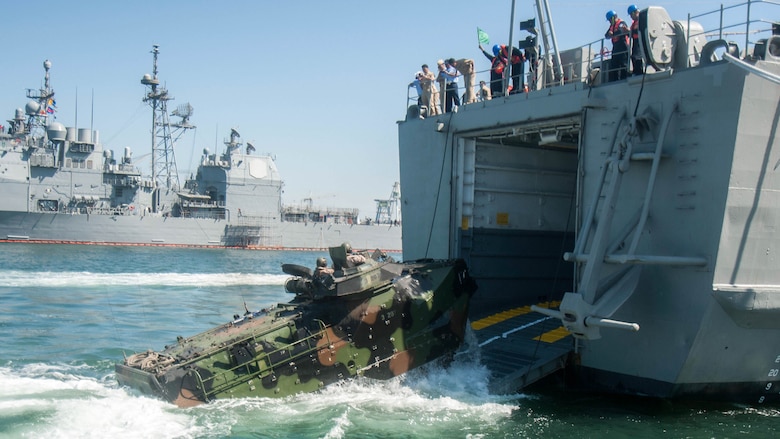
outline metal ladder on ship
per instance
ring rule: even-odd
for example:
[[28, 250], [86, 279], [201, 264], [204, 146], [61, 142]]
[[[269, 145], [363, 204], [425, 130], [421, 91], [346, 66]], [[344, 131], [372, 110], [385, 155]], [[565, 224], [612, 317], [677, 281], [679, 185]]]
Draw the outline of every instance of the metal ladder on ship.
[[[649, 127], [656, 123], [650, 116], [635, 116], [629, 120], [625, 111], [613, 137], [611, 152], [602, 169], [599, 188], [594, 193], [577, 238], [574, 250], [565, 254], [563, 259], [585, 265], [576, 292], [566, 293], [559, 310], [532, 307], [535, 311], [561, 320], [565, 328], [578, 338], [591, 339], [600, 339], [599, 328], [610, 328], [639, 331], [638, 323], [625, 322], [609, 319], [612, 315], [633, 293], [638, 283], [642, 265], [702, 266], [707, 264], [706, 258], [690, 256], [642, 255], [635, 253], [646, 225], [669, 123], [677, 112], [679, 105], [675, 104], [661, 125], [655, 149], [652, 153], [634, 152], [632, 139], [636, 137], [640, 126]], [[610, 244], [609, 233], [612, 229], [616, 205], [623, 176], [630, 170], [630, 161], [652, 161], [641, 208], [620, 232]], [[616, 274], [604, 275], [605, 264], [628, 266]], [[627, 121], [628, 125], [622, 136], [618, 136]], [[611, 286], [605, 289], [607, 280]], [[625, 247], [625, 252], [618, 251]]]

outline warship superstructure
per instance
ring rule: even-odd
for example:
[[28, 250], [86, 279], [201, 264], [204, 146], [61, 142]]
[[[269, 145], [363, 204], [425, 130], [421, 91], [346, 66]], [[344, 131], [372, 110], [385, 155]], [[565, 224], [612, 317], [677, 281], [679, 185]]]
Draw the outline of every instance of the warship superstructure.
[[645, 73], [609, 82], [608, 40], [558, 52], [547, 1], [537, 1], [537, 21], [530, 39], [541, 55], [529, 70], [529, 91], [464, 105], [455, 113], [426, 117], [425, 110], [411, 105], [399, 131], [405, 258], [464, 258], [480, 286], [471, 308], [472, 326], [482, 347], [482, 358], [493, 373], [493, 390], [514, 391], [561, 370], [572, 388], [665, 398], [714, 398], [758, 404], [780, 401], [780, 190], [780, 41], [777, 2], [751, 1], [704, 14], [672, 19], [662, 7], [642, 8], [638, 23]]
[[0, 241], [92, 244], [267, 248], [272, 249], [323, 249], [347, 241], [356, 246], [401, 251], [399, 187], [395, 185], [389, 199], [376, 200], [383, 214], [372, 221], [360, 221], [358, 208], [317, 207], [312, 203], [282, 206], [283, 183], [272, 154], [259, 154], [250, 142], [244, 144], [238, 131], [231, 129], [223, 154], [216, 154], [204, 149], [196, 174], [180, 185], [174, 152], [174, 143], [191, 127], [192, 106], [184, 104], [168, 112], [168, 103], [172, 98], [158, 78], [158, 46], [153, 46], [153, 73], [144, 75], [140, 82], [146, 86], [145, 102], [152, 108], [151, 175], [140, 170], [129, 147], [118, 154], [102, 145], [96, 130], [66, 126], [55, 120], [56, 106], [50, 79], [51, 61], [44, 62], [45, 82], [40, 90], [27, 90], [28, 102], [24, 109], [17, 109], [0, 134]]

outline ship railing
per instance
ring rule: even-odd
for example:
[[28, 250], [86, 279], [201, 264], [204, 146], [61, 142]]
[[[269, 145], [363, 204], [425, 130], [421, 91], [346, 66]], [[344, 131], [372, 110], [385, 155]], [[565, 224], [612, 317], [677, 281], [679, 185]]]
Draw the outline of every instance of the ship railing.
[[[744, 36], [744, 45], [740, 50], [740, 57], [749, 58], [755, 54], [756, 46], [761, 44], [762, 39], [780, 31], [780, 22], [756, 17], [763, 15], [777, 14], [780, 0], [748, 0], [742, 3], [729, 6], [720, 5], [718, 9], [695, 15], [688, 14], [687, 21], [685, 17], [670, 17], [674, 20], [687, 23], [685, 39], [689, 41], [703, 36], [708, 41], [727, 39], [734, 36]], [[564, 78], [554, 78], [554, 68], [548, 64], [549, 56], [542, 54], [537, 58], [533, 67], [528, 60], [524, 70], [524, 82], [530, 91], [556, 86], [560, 84], [583, 83], [594, 85], [607, 82], [610, 72], [616, 70], [610, 67], [611, 52], [611, 43], [608, 39], [602, 38], [575, 48], [560, 52]], [[426, 117], [426, 111], [419, 108], [418, 103], [421, 97], [411, 83], [407, 89], [406, 108], [407, 120], [415, 118]], [[490, 85], [490, 69], [476, 71], [475, 92], [479, 102], [479, 81], [484, 80], [486, 84]], [[692, 49], [688, 55], [688, 66], [696, 66], [699, 62], [700, 53]], [[702, 26], [703, 32], [692, 28], [691, 22], [696, 22]], [[459, 85], [459, 92], [463, 92], [462, 79]], [[445, 92], [439, 89], [440, 94]], [[648, 71], [653, 71], [651, 66]]]
[[[426, 107], [421, 115], [424, 116], [427, 112], [427, 105], [423, 103], [421, 94], [417, 92], [416, 88], [411, 83], [407, 89], [406, 106], [408, 112], [411, 107], [417, 108]], [[482, 102], [483, 100], [480, 94], [480, 81], [484, 81], [489, 89], [491, 84], [490, 75], [490, 69], [475, 71], [474, 95], [476, 98], [476, 102]], [[461, 105], [465, 105], [465, 90], [463, 77], [459, 75], [458, 84], [458, 89], [460, 96]], [[444, 110], [441, 106], [442, 97], [446, 90], [441, 90], [439, 82], [433, 81], [440, 99], [434, 103], [439, 107], [440, 113]], [[531, 77], [529, 72], [525, 70], [524, 75], [525, 79], [524, 83], [530, 86], [529, 81]], [[512, 84], [511, 77], [507, 83], [508, 89], [506, 93], [508, 94]], [[491, 95], [491, 99], [496, 98], [501, 96]]]
[[57, 209], [49, 208], [50, 204], [47, 203], [43, 204], [38, 204], [38, 209], [35, 211], [39, 213], [57, 214], [80, 215], [115, 215], [119, 216], [126, 215], [131, 215], [133, 212], [127, 208], [111, 207], [100, 207], [84, 205], [80, 205], [70, 206], [60, 203]]
[[[612, 54], [605, 42], [604, 38], [584, 44], [576, 48], [567, 50], [560, 52], [561, 65], [564, 77], [562, 79], [563, 84], [578, 83], [587, 83], [593, 85], [598, 84], [598, 74], [605, 78], [609, 73], [609, 69], [604, 66], [609, 66], [608, 57]], [[548, 87], [558, 84], [550, 78], [548, 73], [544, 83]], [[552, 72], [552, 68], [548, 67], [545, 71]]]
[[332, 216], [354, 217], [359, 213], [359, 209], [355, 208], [322, 207], [314, 206], [283, 206], [282, 212], [288, 214], [307, 214], [311, 213]]
[[[406, 106], [408, 112], [411, 107], [418, 108], [425, 107], [421, 115], [424, 116], [427, 114], [427, 104], [422, 102], [422, 95], [418, 92], [411, 82], [407, 89]], [[474, 94], [477, 98], [477, 102], [481, 102], [479, 81], [482, 80], [490, 87], [490, 69], [475, 72]], [[443, 113], [444, 108], [441, 107], [441, 103], [445, 90], [442, 90], [438, 81], [434, 81], [434, 85], [437, 91], [436, 92], [440, 98], [435, 103]], [[462, 76], [459, 76], [458, 82], [461, 104], [464, 105], [465, 88]]]
[[359, 209], [349, 208], [300, 208], [294, 206], [290, 207], [284, 207], [282, 210], [282, 222], [313, 223], [336, 224], [345, 224], [349, 225], [358, 224], [358, 219]]
[[191, 210], [188, 208], [182, 208], [181, 213], [181, 218], [186, 218], [213, 219], [224, 220], [228, 217], [225, 212], [221, 210], [217, 211], [211, 209], [197, 210], [199, 209]]
[[[744, 2], [729, 6], [720, 5], [718, 9], [695, 15], [688, 14], [686, 40], [702, 36], [709, 41], [718, 40], [726, 40], [734, 36], [744, 36], [744, 45], [739, 54], [739, 58], [753, 58], [756, 47], [760, 40], [780, 31], [780, 23], [776, 20], [769, 20], [757, 17], [761, 14], [778, 13], [779, 2], [775, 0], [748, 0]], [[702, 25], [703, 31], [692, 31], [691, 22], [697, 22]], [[689, 55], [689, 65], [695, 65], [699, 60]], [[728, 41], [735, 44], [736, 42]]]
[[134, 212], [125, 207], [126, 208], [116, 207], [88, 207], [86, 211], [87, 214], [117, 216], [130, 215]]
[[[687, 18], [675, 17], [669, 17], [674, 21], [685, 25], [685, 35], [678, 36], [681, 40], [675, 43], [684, 46], [687, 50], [687, 57], [683, 58], [682, 65], [675, 60], [670, 66], [680, 69], [697, 66], [702, 55], [702, 49], [707, 42], [718, 40], [724, 40], [736, 35], [744, 36], [744, 45], [741, 50], [736, 42], [730, 40], [726, 45], [741, 53], [737, 56], [748, 59], [759, 42], [761, 36], [768, 36], [777, 31], [779, 24], [775, 21], [753, 17], [771, 11], [777, 12], [777, 7], [780, 3], [775, 0], [749, 0], [745, 2], [729, 6], [720, 5], [719, 9], [695, 15], [688, 14]], [[587, 46], [599, 49], [591, 59], [591, 64], [588, 70], [599, 68], [601, 72], [599, 79], [601, 83], [607, 82], [610, 73], [621, 67], [612, 68], [609, 63], [612, 54], [610, 48], [610, 40], [605, 38]], [[648, 72], [655, 72], [654, 67], [646, 67]], [[631, 62], [629, 58], [627, 69], [631, 69]], [[701, 42], [696, 40], [702, 38]]]
[[[581, 59], [562, 63], [564, 74], [563, 82], [554, 77], [554, 67], [546, 64], [544, 57], [536, 58], [532, 67], [528, 60], [524, 63], [523, 74], [522, 73], [524, 88], [521, 93], [557, 86], [561, 84], [580, 83], [586, 82], [593, 65], [599, 65], [604, 54], [610, 52], [603, 47], [603, 42], [599, 40], [566, 52], [581, 54]], [[415, 87], [410, 85], [407, 89], [406, 104], [407, 120], [414, 118], [425, 118], [429, 113], [426, 103], [422, 102], [422, 96], [417, 92]], [[476, 70], [475, 75], [474, 94], [476, 98], [475, 104], [484, 101], [480, 94], [480, 81], [484, 81], [487, 87], [490, 88], [490, 69]], [[491, 95], [490, 99], [517, 96], [513, 93], [511, 76], [506, 77], [507, 90], [498, 95]], [[465, 91], [462, 79], [459, 79], [459, 88], [461, 105], [469, 105], [464, 102]], [[444, 92], [437, 82], [436, 84], [440, 98], [436, 103], [442, 115], [444, 110], [441, 106], [441, 97]], [[505, 70], [509, 76], [510, 69]]]
[[[312, 354], [316, 355], [320, 348], [317, 343], [320, 338], [325, 339], [325, 348], [331, 349], [333, 343], [330, 339], [327, 329], [329, 327], [319, 320], [315, 320], [317, 327], [314, 332], [310, 332], [308, 336], [301, 338], [272, 351], [263, 351], [261, 355], [257, 355], [249, 361], [238, 364], [221, 372], [204, 379], [198, 373], [194, 374], [198, 381], [199, 389], [202, 390], [207, 401], [213, 396], [234, 387], [245, 380], [247, 374], [260, 379], [273, 375], [276, 368], [287, 365], [296, 358], [307, 357]], [[277, 331], [278, 327], [259, 333], [254, 333], [232, 344], [232, 346], [248, 343], [258, 344], [263, 338]], [[223, 348], [216, 348], [201, 354], [196, 358], [183, 364], [192, 364], [222, 352]], [[307, 348], [297, 352], [295, 357], [288, 351], [295, 346], [307, 346]], [[296, 326], [292, 322], [287, 325], [294, 334]], [[281, 359], [276, 362], [272, 362], [272, 356], [277, 356]], [[206, 392], [207, 384], [211, 384], [211, 390]]]
[[181, 203], [182, 207], [195, 208], [202, 208], [207, 209], [224, 207], [224, 201], [221, 207], [218, 202], [212, 201], [205, 202], [199, 201], [182, 201]]

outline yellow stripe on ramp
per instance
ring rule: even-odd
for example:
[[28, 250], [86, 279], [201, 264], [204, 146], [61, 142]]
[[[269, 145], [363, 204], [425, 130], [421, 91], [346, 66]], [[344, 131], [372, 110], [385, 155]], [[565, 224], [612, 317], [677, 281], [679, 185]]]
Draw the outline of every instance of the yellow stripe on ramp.
[[538, 337], [534, 337], [533, 340], [538, 340], [549, 343], [553, 343], [564, 338], [565, 337], [571, 334], [562, 326], [561, 326], [553, 330], [547, 332]]
[[[530, 306], [525, 306], [523, 307], [515, 308], [495, 314], [489, 316], [471, 323], [472, 330], [480, 330], [514, 317], [532, 312]], [[537, 306], [549, 308], [556, 308], [560, 305], [560, 301], [550, 302], [541, 303]]]

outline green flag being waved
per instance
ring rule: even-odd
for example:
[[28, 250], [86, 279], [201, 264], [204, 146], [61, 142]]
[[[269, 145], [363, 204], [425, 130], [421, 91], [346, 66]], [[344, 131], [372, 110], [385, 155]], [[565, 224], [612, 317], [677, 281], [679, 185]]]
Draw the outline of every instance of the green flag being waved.
[[489, 45], [490, 42], [488, 34], [482, 30], [478, 27], [477, 30], [479, 44], [482, 44]]

